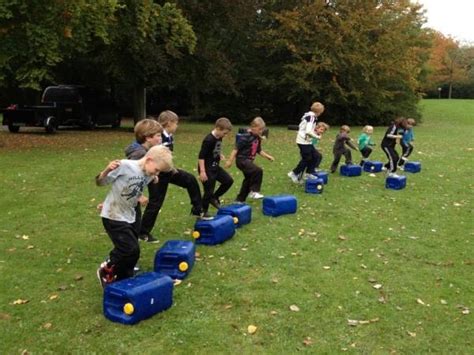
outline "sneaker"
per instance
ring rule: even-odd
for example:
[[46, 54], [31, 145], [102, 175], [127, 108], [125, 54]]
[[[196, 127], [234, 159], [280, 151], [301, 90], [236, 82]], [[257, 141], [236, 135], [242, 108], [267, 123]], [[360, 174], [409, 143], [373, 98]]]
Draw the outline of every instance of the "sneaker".
[[210, 220], [214, 219], [214, 216], [210, 215], [208, 212], [204, 212], [202, 213], [201, 213], [199, 217], [198, 218], [198, 219], [203, 220]]
[[393, 177], [397, 178], [400, 177], [398, 174], [394, 173], [389, 173], [388, 175], [389, 177]]
[[309, 179], [317, 179], [318, 177], [317, 175], [313, 174], [306, 174], [308, 173], [304, 174], [304, 179], [308, 180]]
[[107, 262], [103, 262], [97, 270], [97, 276], [101, 285], [102, 288], [104, 288], [109, 284], [113, 283], [115, 281], [116, 277], [116, 276], [113, 271], [113, 266], [107, 266]]
[[217, 198], [212, 198], [209, 203], [214, 207], [217, 209], [219, 209], [221, 206], [220, 200]]
[[144, 234], [139, 235], [139, 239], [148, 243], [159, 243], [159, 240], [155, 238], [152, 234], [148, 233], [144, 233]]
[[134, 275], [136, 275], [139, 271], [140, 273], [141, 268], [140, 268], [139, 264], [136, 264], [134, 267], [133, 272], [134, 270]]
[[399, 166], [398, 168], [399, 170], [404, 171], [404, 166]]
[[387, 171], [387, 169], [384, 165], [382, 168], [382, 171]]
[[290, 171], [287, 175], [292, 181], [294, 183], [299, 183], [300, 181], [300, 180], [296, 174], [292, 171]]
[[252, 199], [261, 199], [265, 196], [264, 195], [258, 192], [253, 192], [253, 191], [249, 193], [248, 197]]

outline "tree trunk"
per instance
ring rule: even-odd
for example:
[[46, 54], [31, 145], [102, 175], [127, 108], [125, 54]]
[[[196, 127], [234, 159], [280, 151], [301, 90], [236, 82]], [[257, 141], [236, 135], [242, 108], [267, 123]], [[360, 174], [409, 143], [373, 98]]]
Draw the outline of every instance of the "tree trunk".
[[134, 87], [133, 94], [133, 104], [134, 122], [135, 124], [146, 117], [146, 89], [144, 85], [137, 85]]

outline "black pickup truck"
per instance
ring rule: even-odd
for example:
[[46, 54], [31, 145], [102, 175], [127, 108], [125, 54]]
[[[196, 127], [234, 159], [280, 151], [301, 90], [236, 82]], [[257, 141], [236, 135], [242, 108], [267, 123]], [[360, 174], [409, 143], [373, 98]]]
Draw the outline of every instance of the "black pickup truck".
[[9, 131], [13, 133], [18, 133], [21, 127], [44, 127], [48, 133], [54, 133], [59, 126], [78, 126], [93, 130], [96, 126], [103, 125], [110, 125], [113, 127], [120, 127], [121, 119], [117, 107], [108, 93], [94, 90], [83, 86], [69, 85], [48, 86], [42, 94], [41, 105], [36, 106], [16, 105], [14, 104], [0, 111], [3, 115], [3, 125], [8, 126]]

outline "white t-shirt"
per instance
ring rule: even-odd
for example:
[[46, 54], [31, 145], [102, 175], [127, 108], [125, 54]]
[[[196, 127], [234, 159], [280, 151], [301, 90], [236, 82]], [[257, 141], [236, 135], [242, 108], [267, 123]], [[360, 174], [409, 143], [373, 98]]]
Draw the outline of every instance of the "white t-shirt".
[[314, 131], [314, 129], [317, 123], [317, 116], [314, 112], [310, 111], [304, 114], [299, 125], [299, 129], [297, 134], [296, 141], [297, 144], [308, 145], [312, 145], [312, 138], [319, 138]]
[[105, 184], [112, 184], [111, 188], [104, 202], [100, 216], [115, 221], [123, 221], [129, 223], [134, 223], [136, 218], [135, 208], [137, 204], [138, 199], [142, 194], [144, 187], [152, 180], [152, 176], [147, 176], [139, 165], [138, 161], [130, 160], [121, 160], [120, 166], [116, 169], [110, 172], [106, 177], [104, 181]]

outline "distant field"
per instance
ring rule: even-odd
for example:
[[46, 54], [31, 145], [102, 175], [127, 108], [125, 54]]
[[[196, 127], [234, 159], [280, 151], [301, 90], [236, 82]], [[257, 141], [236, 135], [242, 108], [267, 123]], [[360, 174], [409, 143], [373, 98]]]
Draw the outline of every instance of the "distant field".
[[[256, 162], [264, 168], [263, 194], [291, 193], [298, 197], [298, 214], [271, 218], [262, 215], [260, 202], [250, 202], [253, 209], [253, 223], [239, 230], [231, 241], [215, 247], [198, 246], [199, 258], [189, 278], [175, 288], [173, 308], [135, 326], [124, 326], [110, 322], [102, 315], [102, 293], [95, 276], [96, 267], [108, 254], [111, 244], [103, 229], [95, 207], [106, 196], [107, 188], [95, 187], [93, 178], [111, 159], [123, 157], [123, 149], [134, 139], [129, 129], [86, 131], [63, 130], [55, 135], [45, 135], [42, 130], [28, 130], [17, 135], [9, 134], [4, 127], [0, 134], [0, 179], [2, 186], [0, 204], [0, 326], [0, 353], [109, 353], [267, 353], [284, 354], [304, 351], [321, 353], [350, 352], [375, 353], [472, 353], [474, 332], [473, 209], [474, 100], [426, 100], [420, 103], [424, 121], [415, 128], [416, 140], [412, 159], [422, 162], [422, 173], [407, 175], [407, 189], [396, 191], [384, 189], [384, 175], [346, 178], [333, 174], [322, 195], [305, 194], [302, 187], [291, 184], [286, 174], [299, 161], [294, 132], [282, 127], [270, 127], [270, 138], [263, 147], [277, 159], [273, 164], [259, 157]], [[186, 191], [171, 185], [154, 233], [162, 242], [157, 245], [142, 244], [141, 267], [151, 271], [156, 249], [169, 239], [189, 239], [194, 220], [188, 215], [190, 207]], [[212, 125], [181, 122], [176, 137], [175, 162], [178, 167], [195, 172], [201, 139], [212, 129]], [[338, 128], [333, 126], [320, 143], [324, 157], [322, 168], [328, 168], [332, 158], [331, 147]], [[230, 171], [236, 182], [226, 197], [226, 203], [234, 200], [242, 180], [240, 172], [233, 166]], [[379, 143], [386, 127], [375, 127], [374, 140]], [[234, 136], [225, 140], [224, 154], [229, 155], [234, 140]], [[378, 145], [372, 159], [385, 161], [385, 156]], [[352, 127], [351, 135], [356, 139], [361, 127]], [[258, 327], [254, 335], [247, 333], [249, 324]], [[13, 304], [19, 300], [28, 301], [24, 304]]]

